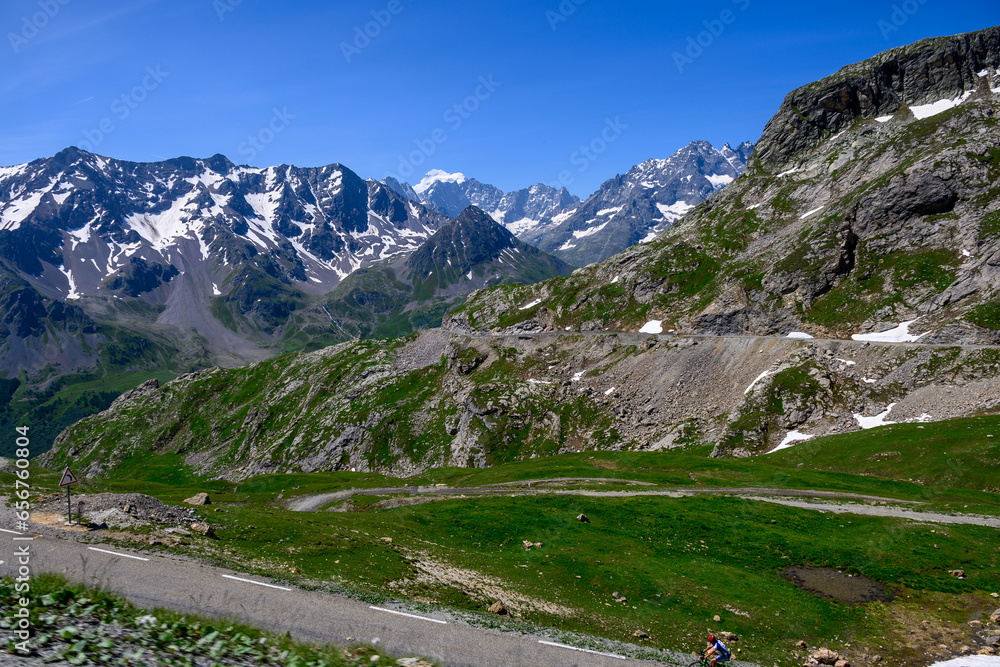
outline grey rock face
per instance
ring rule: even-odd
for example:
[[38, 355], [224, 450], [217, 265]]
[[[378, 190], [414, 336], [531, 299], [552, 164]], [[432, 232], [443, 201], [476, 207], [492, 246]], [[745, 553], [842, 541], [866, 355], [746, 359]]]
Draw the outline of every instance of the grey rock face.
[[435, 183], [421, 194], [421, 200], [431, 208], [451, 218], [455, 218], [464, 210], [473, 204], [459, 183], [448, 181]]
[[[264, 473], [352, 469], [406, 475], [440, 465], [487, 466], [549, 453], [601, 449], [656, 450], [692, 442], [717, 443], [716, 455], [748, 456], [770, 451], [794, 429], [816, 436], [859, 430], [859, 417], [878, 415], [894, 404], [885, 419], [894, 422], [961, 417], [1000, 407], [1000, 377], [993, 349], [880, 346], [861, 342], [746, 338], [714, 339], [623, 334], [481, 337], [431, 331], [409, 340], [352, 342], [306, 355], [293, 355], [266, 362], [271, 371], [260, 395], [248, 396], [237, 388], [261, 370], [250, 367], [171, 382], [169, 390], [134, 396], [122, 410], [108, 411], [70, 427], [42, 462], [53, 467], [75, 456], [85, 469], [110, 472], [122, 461], [138, 454], [179, 453], [199, 472], [237, 480]], [[212, 445], [205, 435], [245, 415], [239, 436]], [[215, 402], [205, 403], [207, 387], [217, 387]], [[577, 405], [579, 412], [565, 413], [566, 405]], [[413, 378], [431, 378], [429, 385]]]
[[149, 299], [163, 304], [179, 283], [196, 283], [196, 289], [211, 296], [240, 265], [254, 265], [279, 280], [311, 294], [329, 291], [349, 272], [376, 260], [411, 251], [446, 221], [444, 217], [406, 199], [379, 182], [366, 182], [341, 164], [307, 169], [285, 166], [258, 169], [236, 166], [220, 155], [206, 160], [183, 158], [156, 163], [136, 163], [109, 159], [72, 148], [50, 158], [0, 170], [0, 255], [51, 298], [72, 299], [90, 296], [141, 295], [160, 290]]
[[382, 181], [385, 185], [398, 194], [411, 201], [419, 203], [421, 202], [420, 198], [409, 183], [401, 183], [396, 179], [392, 177], [387, 177]]
[[755, 144], [745, 142], [734, 148], [727, 143], [719, 150], [706, 141], [695, 141], [665, 160], [650, 160], [604, 183], [599, 191], [583, 202], [563, 188], [558, 189], [542, 184], [508, 193], [460, 174], [447, 174], [437, 171], [429, 172], [419, 193], [407, 184], [400, 184], [394, 179], [386, 179], [385, 184], [398, 192], [411, 193], [430, 208], [454, 218], [470, 204], [481, 208], [521, 239], [576, 266], [601, 261], [634, 244], [649, 240], [668, 228], [696, 205], [744, 173]]
[[[408, 199], [381, 183], [364, 180], [342, 165], [305, 169], [285, 165], [263, 169], [235, 165], [221, 155], [206, 159], [179, 158], [155, 163], [117, 161], [71, 147], [50, 158], [0, 170], [0, 285], [8, 286], [6, 299], [0, 300], [0, 368], [14, 374], [26, 369], [48, 373], [90, 367], [110, 339], [102, 324], [125, 324], [141, 337], [120, 348], [138, 354], [164, 340], [168, 354], [179, 353], [199, 363], [239, 364], [266, 358], [294, 315], [316, 335], [342, 335], [328, 311], [312, 305], [360, 268], [413, 253], [449, 219]], [[152, 351], [133, 363], [147, 365], [157, 362]]]
[[778, 112], [765, 127], [757, 154], [761, 166], [770, 171], [782, 171], [825, 135], [841, 131], [858, 119], [869, 119], [897, 113], [902, 105], [917, 105], [958, 96], [977, 87], [983, 69], [1000, 67], [1000, 26], [981, 31], [954, 36], [929, 39], [882, 53], [869, 60], [846, 67], [830, 77], [795, 90], [787, 96]]

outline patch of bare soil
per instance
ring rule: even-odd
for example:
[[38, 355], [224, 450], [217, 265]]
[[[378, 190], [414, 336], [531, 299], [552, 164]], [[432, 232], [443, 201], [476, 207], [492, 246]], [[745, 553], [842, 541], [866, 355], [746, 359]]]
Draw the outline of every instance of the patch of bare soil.
[[852, 604], [892, 600], [892, 594], [881, 584], [861, 575], [850, 575], [833, 568], [792, 567], [785, 568], [781, 576], [792, 582], [799, 588], [825, 597]]
[[48, 512], [32, 512], [30, 516], [33, 522], [47, 527], [76, 532], [87, 532], [91, 529], [86, 525], [75, 524], [67, 525], [66, 514], [59, 514]]
[[477, 571], [458, 567], [435, 560], [430, 555], [420, 552], [406, 552], [406, 556], [416, 571], [416, 575], [388, 583], [389, 587], [405, 594], [423, 587], [451, 587], [459, 590], [472, 599], [479, 601], [486, 605], [499, 600], [516, 616], [529, 612], [540, 612], [566, 618], [580, 615], [579, 610], [525, 595], [512, 589], [502, 580]]

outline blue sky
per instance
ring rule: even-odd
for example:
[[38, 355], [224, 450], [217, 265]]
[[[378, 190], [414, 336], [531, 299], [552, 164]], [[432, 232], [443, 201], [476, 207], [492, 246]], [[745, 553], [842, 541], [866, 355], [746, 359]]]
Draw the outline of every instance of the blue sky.
[[510, 0], [477, 3], [455, 0], [272, 1], [254, 0], [5, 0], [0, 9], [0, 166], [21, 163], [76, 145], [113, 157], [142, 161], [185, 155], [204, 157], [220, 152], [239, 164], [316, 166], [339, 161], [366, 178], [393, 174], [415, 183], [430, 168], [459, 171], [509, 191], [538, 182], [565, 184], [575, 194], [586, 197], [603, 181], [650, 157], [665, 157], [694, 138], [716, 143], [755, 140], [788, 91], [884, 50], [925, 37], [971, 31], [1000, 24], [1000, 3], [995, 1], [877, 0], [828, 4], [750, 0], [683, 2], [612, 0]]

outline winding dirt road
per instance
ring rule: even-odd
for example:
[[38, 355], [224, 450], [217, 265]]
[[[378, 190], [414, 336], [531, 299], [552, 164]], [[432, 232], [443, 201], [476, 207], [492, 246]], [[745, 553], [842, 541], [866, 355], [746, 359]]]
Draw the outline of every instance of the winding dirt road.
[[[356, 496], [384, 496], [395, 495], [428, 496], [439, 499], [487, 496], [568, 495], [604, 498], [645, 497], [685, 498], [700, 495], [733, 495], [741, 498], [824, 512], [842, 513], [899, 518], [927, 523], [977, 525], [1000, 529], [1000, 518], [973, 514], [947, 514], [939, 512], [928, 512], [896, 506], [901, 504], [920, 505], [916, 502], [861, 494], [812, 490], [761, 488], [682, 488], [647, 490], [547, 489], [536, 486], [553, 483], [581, 483], [610, 482], [633, 485], [650, 486], [648, 482], [602, 478], [560, 478], [535, 480], [474, 487], [402, 487], [351, 489], [331, 493], [306, 496], [290, 501], [287, 507], [293, 511], [319, 511], [332, 504]], [[856, 501], [852, 502], [832, 502], [828, 501]]]

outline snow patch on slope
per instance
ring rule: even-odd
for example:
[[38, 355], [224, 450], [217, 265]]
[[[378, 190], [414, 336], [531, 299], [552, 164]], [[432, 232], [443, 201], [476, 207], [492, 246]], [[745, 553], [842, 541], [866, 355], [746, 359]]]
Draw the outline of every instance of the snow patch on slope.
[[755, 386], [759, 382], [772, 373], [768, 370], [763, 372], [756, 378], [751, 383], [744, 391], [744, 395], [748, 394]]
[[71, 270], [64, 268], [60, 268], [59, 271], [65, 275], [68, 281], [68, 293], [66, 297], [67, 300], [75, 300], [80, 299], [82, 295], [77, 291], [77, 287]]
[[914, 335], [909, 333], [909, 327], [918, 320], [912, 320], [899, 324], [896, 328], [883, 332], [867, 334], [856, 334], [852, 335], [852, 339], [858, 341], [881, 342], [893, 342], [897, 343], [910, 342], [915, 342], [927, 334]]
[[[917, 119], [920, 120], [931, 117], [949, 110], [967, 101], [972, 95], [974, 91], [968, 91], [957, 97], [949, 99], [943, 99], [932, 103], [910, 107], [910, 110]], [[878, 122], [883, 123], [887, 122], [893, 118], [894, 114], [875, 118]]]
[[734, 180], [732, 176], [726, 175], [711, 174], [706, 176], [706, 179], [717, 189], [729, 184]]
[[657, 334], [661, 334], [663, 330], [662, 325], [662, 321], [658, 320], [651, 320], [644, 325], [639, 331], [639, 333]]
[[871, 417], [865, 417], [858, 412], [853, 415], [862, 430], [865, 430], [889, 424], [894, 424], [895, 422], [887, 422], [885, 418], [889, 415], [896, 403], [891, 403], [884, 412], [878, 414]]
[[606, 223], [580, 231], [573, 231], [573, 236], [578, 239], [590, 236], [596, 234], [605, 228], [608, 223]]
[[656, 205], [662, 216], [668, 220], [673, 221], [681, 218], [695, 206], [688, 204], [685, 200], [680, 200], [670, 205], [666, 205], [658, 203]]
[[810, 440], [816, 436], [804, 433], [794, 430], [789, 432], [779, 445], [768, 453], [771, 453], [792, 447], [795, 443]]

